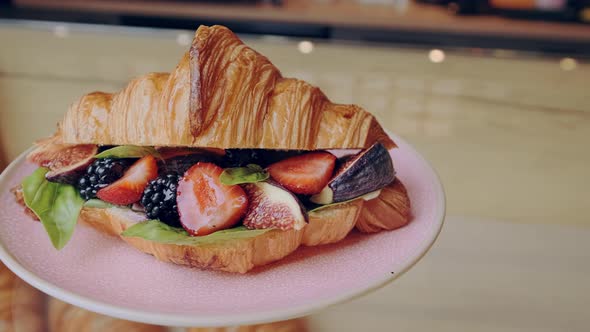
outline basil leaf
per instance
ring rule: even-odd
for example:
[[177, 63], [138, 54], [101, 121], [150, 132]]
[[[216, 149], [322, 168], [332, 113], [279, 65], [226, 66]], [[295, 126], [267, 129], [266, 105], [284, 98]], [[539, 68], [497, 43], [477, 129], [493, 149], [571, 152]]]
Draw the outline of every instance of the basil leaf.
[[219, 178], [221, 182], [226, 185], [233, 185], [247, 183], [253, 183], [267, 180], [269, 176], [268, 172], [258, 165], [250, 164], [245, 167], [228, 168], [223, 171]]
[[140, 158], [148, 155], [152, 155], [157, 158], [161, 159], [161, 155], [156, 149], [152, 147], [140, 146], [126, 145], [122, 145], [103, 151], [94, 157], [98, 159], [109, 158]]
[[250, 230], [243, 226], [241, 226], [229, 229], [218, 231], [206, 236], [190, 236], [184, 229], [172, 227], [158, 220], [150, 220], [136, 224], [126, 229], [121, 235], [127, 237], [137, 237], [156, 242], [161, 243], [180, 245], [204, 245], [231, 240], [251, 238], [262, 234], [272, 229]]
[[111, 208], [117, 206], [99, 199], [91, 199], [87, 201], [86, 201], [83, 206], [85, 207], [94, 208], [101, 208], [106, 209]]
[[316, 206], [308, 210], [308, 213], [316, 212], [325, 208], [331, 207], [336, 205], [345, 204], [349, 203], [358, 199], [363, 199], [366, 201], [371, 200], [378, 197], [381, 193], [381, 189], [378, 189], [378, 190], [370, 192], [352, 199], [340, 202], [323, 205]]
[[67, 243], [71, 237], [84, 201], [73, 186], [59, 183], [50, 182], [45, 179], [45, 175], [49, 170], [45, 168], [39, 168], [29, 176], [23, 180], [22, 185], [25, 204], [39, 217], [53, 245], [57, 249], [62, 249]]

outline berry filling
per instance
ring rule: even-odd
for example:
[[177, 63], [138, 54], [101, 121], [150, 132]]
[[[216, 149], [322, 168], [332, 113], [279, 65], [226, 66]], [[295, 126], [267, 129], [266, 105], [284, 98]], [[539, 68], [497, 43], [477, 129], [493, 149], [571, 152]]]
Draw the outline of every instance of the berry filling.
[[144, 191], [141, 199], [141, 203], [145, 210], [146, 214], [149, 219], [157, 219], [171, 226], [177, 227], [181, 227], [177, 206], [177, 201], [176, 197], [177, 193], [177, 188], [181, 175], [177, 174], [166, 174], [150, 182]]
[[[324, 201], [328, 204], [338, 203], [338, 197], [359, 197], [366, 192], [382, 189], [383, 183], [369, 177], [359, 178], [356, 164], [363, 165], [377, 153], [367, 154], [363, 152], [375, 150], [371, 148], [360, 152], [344, 163], [328, 151], [284, 151], [257, 149], [236, 149], [220, 150], [163, 148], [147, 155], [128, 155], [94, 160], [76, 182], [79, 193], [86, 200], [97, 198], [116, 205], [134, 205], [145, 212], [147, 219], [160, 221], [172, 227], [183, 228], [192, 236], [201, 236], [241, 224], [252, 229], [270, 228], [283, 229], [301, 229], [307, 222], [306, 208], [302, 203]], [[354, 170], [355, 174], [345, 186], [339, 185], [336, 181]], [[362, 187], [360, 194], [354, 193], [342, 196], [339, 191]], [[387, 150], [381, 154], [391, 164]], [[331, 195], [326, 199], [318, 199], [326, 192]], [[372, 182], [379, 183], [380, 188], [371, 187]]]
[[131, 159], [117, 159], [107, 158], [105, 159], [97, 159], [88, 167], [84, 175], [77, 181], [77, 188], [81, 196], [86, 200], [96, 198], [97, 192], [122, 177], [125, 171], [133, 162]]

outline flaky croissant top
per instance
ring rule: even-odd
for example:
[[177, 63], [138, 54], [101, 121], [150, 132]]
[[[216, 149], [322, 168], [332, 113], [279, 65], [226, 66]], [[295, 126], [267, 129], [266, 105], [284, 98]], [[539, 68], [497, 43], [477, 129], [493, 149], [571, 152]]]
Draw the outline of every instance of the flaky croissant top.
[[222, 26], [199, 26], [190, 48], [172, 73], [151, 73], [133, 80], [120, 92], [113, 94], [98, 92], [87, 94], [71, 105], [60, 127], [63, 143], [72, 144], [135, 145], [158, 146], [182, 146], [228, 148], [300, 149], [305, 150], [341, 148], [365, 148], [379, 140], [388, 148], [396, 147], [372, 114], [355, 105], [333, 104], [318, 88], [300, 80], [283, 77], [278, 69], [265, 57], [248, 47], [227, 28]]

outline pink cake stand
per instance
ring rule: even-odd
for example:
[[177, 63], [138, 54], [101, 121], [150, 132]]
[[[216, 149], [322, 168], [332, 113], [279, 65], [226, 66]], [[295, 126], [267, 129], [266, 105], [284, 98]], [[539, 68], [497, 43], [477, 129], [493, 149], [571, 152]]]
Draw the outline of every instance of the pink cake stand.
[[422, 156], [400, 137], [391, 135], [400, 147], [390, 151], [399, 177], [407, 188], [412, 204], [413, 221], [401, 229], [368, 235], [353, 232], [344, 240], [336, 244], [316, 247], [302, 247], [285, 259], [243, 275], [197, 270], [157, 261], [152, 257], [137, 251], [117, 238], [105, 236], [85, 226], [78, 226], [69, 244], [60, 251], [54, 250], [40, 223], [31, 220], [15, 201], [9, 189], [17, 184], [36, 167], [25, 161], [25, 153], [17, 158], [0, 176], [0, 259], [18, 276], [33, 286], [48, 294], [71, 304], [96, 312], [124, 319], [161, 325], [182, 326], [225, 326], [269, 322], [304, 316], [326, 307], [364, 295], [392, 281], [408, 270], [424, 256], [436, 239], [441, 229], [445, 214], [445, 198], [442, 186], [435, 172]]

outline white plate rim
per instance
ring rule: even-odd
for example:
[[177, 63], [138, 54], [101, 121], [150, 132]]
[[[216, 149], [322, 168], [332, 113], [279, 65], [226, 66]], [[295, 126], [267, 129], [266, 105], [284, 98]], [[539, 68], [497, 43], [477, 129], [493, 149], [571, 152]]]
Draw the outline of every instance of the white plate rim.
[[[403, 268], [394, 274], [388, 274], [363, 288], [354, 289], [312, 304], [265, 312], [241, 314], [197, 316], [182, 315], [167, 313], [157, 313], [122, 307], [95, 300], [91, 298], [79, 295], [61, 288], [43, 279], [24, 267], [10, 254], [0, 241], [0, 260], [14, 273], [29, 284], [47, 294], [70, 304], [98, 313], [127, 320], [159, 325], [185, 327], [215, 327], [256, 324], [271, 322], [305, 316], [334, 305], [358, 298], [386, 285], [398, 278], [414, 266], [419, 260], [423, 258], [433, 245], [441, 232], [446, 212], [446, 199], [443, 187], [438, 174], [426, 159], [408, 143], [398, 136], [386, 131], [398, 145], [402, 145], [416, 155], [427, 167], [435, 181], [435, 186], [434, 190], [438, 198], [435, 209], [435, 218], [438, 223], [431, 235], [420, 244], [419, 253], [405, 264]], [[31, 149], [28, 149], [16, 158], [0, 175], [0, 188], [8, 187], [9, 176], [24, 160]]]

